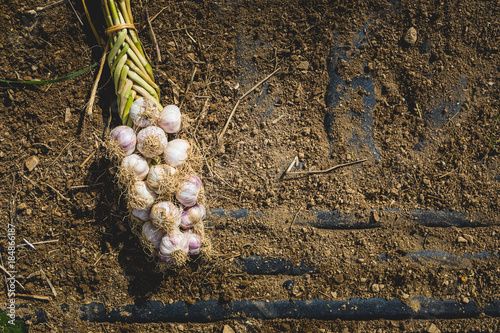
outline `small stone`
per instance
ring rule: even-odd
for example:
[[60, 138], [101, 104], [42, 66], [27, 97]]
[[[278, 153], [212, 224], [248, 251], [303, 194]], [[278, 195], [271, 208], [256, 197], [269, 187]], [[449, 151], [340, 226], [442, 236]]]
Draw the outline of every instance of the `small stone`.
[[344, 278], [343, 274], [336, 274], [334, 277], [334, 281], [338, 284], [342, 284], [340, 283], [344, 282]]
[[28, 158], [27, 159], [25, 163], [26, 168], [31, 172], [38, 164], [39, 162], [39, 160], [37, 156], [33, 155]]
[[417, 30], [413, 27], [411, 27], [406, 33], [404, 37], [404, 39], [408, 44], [413, 45], [416, 43], [417, 37]]
[[235, 333], [235, 331], [228, 325], [224, 325], [222, 333]]
[[474, 239], [472, 235], [467, 234], [463, 234], [463, 236], [467, 241], [468, 243], [472, 244], [474, 243]]
[[378, 212], [376, 211], [372, 211], [371, 214], [370, 221], [373, 223], [378, 223], [380, 221], [380, 217]]
[[358, 258], [357, 261], [359, 263], [364, 263], [365, 261], [365, 259], [363, 258]]
[[362, 283], [366, 283], [367, 282], [367, 278], [360, 278], [360, 282]]
[[402, 296], [403, 299], [407, 299], [411, 296], [408, 294], [403, 292], [401, 296]]
[[69, 107], [65, 109], [65, 117], [64, 119], [65, 123], [66, 123], [70, 121], [71, 121], [71, 110]]
[[441, 332], [439, 328], [436, 328], [438, 327], [434, 324], [432, 323], [426, 328], [426, 332], [429, 333], [439, 333]]
[[468, 304], [470, 301], [468, 297], [463, 297], [462, 300], [463, 303]]
[[307, 61], [302, 61], [297, 65], [297, 69], [303, 70], [307, 70], [309, 66], [309, 62]]
[[380, 286], [377, 284], [373, 284], [371, 288], [372, 292], [374, 292], [375, 293], [380, 291]]
[[21, 203], [16, 207], [17, 209], [17, 211], [23, 211], [28, 208], [28, 205], [25, 203]]
[[467, 241], [464, 237], [460, 236], [457, 238], [457, 242], [460, 243], [467, 243]]

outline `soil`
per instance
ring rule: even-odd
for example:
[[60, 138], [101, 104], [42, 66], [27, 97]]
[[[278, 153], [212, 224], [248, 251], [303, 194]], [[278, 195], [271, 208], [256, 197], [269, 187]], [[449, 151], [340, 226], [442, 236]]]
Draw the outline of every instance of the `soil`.
[[[31, 332], [137, 332], [142, 331], [245, 332], [420, 332], [499, 331], [500, 319], [486, 316], [460, 319], [341, 321], [238, 318], [212, 323], [91, 323], [80, 320], [78, 306], [92, 302], [102, 303], [108, 308], [154, 300], [191, 303], [201, 300], [305, 300], [315, 298], [330, 300], [379, 297], [409, 302], [415, 296], [471, 302], [483, 307], [500, 298], [500, 155], [500, 56], [500, 4], [495, 1], [299, 1], [143, 1], [131, 3], [136, 26], [161, 88], [163, 104], [179, 104], [205, 158], [201, 174], [210, 208], [262, 212], [244, 219], [210, 217], [206, 220], [215, 251], [209, 263], [195, 261], [165, 274], [157, 272], [129, 227], [126, 203], [115, 180], [116, 169], [106, 158], [103, 144], [107, 127], [117, 125], [114, 88], [104, 67], [92, 116], [84, 115], [98, 67], [75, 78], [48, 85], [1, 84], [0, 91], [0, 134], [1, 219], [5, 227], [1, 237], [3, 265], [7, 262], [7, 223], [14, 223], [17, 243], [16, 262], [17, 293], [50, 297], [50, 302], [19, 295], [17, 316], [26, 316]], [[99, 61], [102, 53], [87, 23], [81, 2], [56, 3], [25, 0], [7, 0], [0, 2], [0, 78], [11, 80], [51, 79], [66, 76]], [[252, 255], [306, 262], [316, 267], [314, 272], [293, 277], [284, 275], [253, 275], [235, 268], [233, 261]], [[463, 212], [471, 226], [433, 227], [417, 224], [401, 216], [416, 209]], [[302, 221], [316, 211], [335, 211], [358, 220], [377, 222], [377, 227], [334, 230], [314, 227]], [[421, 250], [444, 251], [458, 257], [487, 252], [490, 259], [473, 258], [451, 265], [432, 262], [421, 264], [406, 255]], [[367, 161], [325, 173], [306, 175], [283, 174], [296, 156], [300, 165], [290, 171], [316, 171], [359, 160]], [[218, 137], [240, 97], [271, 73], [269, 78], [240, 102], [220, 143]], [[104, 31], [99, 4], [86, 1], [98, 31]], [[40, 322], [32, 316], [36, 308], [45, 311], [46, 319]], [[1, 288], [0, 299], [5, 308], [8, 290]], [[283, 282], [294, 279], [292, 291], [283, 287]], [[147, 12], [157, 41], [155, 46], [148, 24]], [[381, 253], [394, 260], [377, 261]], [[23, 239], [35, 244], [36, 251], [27, 246]]]

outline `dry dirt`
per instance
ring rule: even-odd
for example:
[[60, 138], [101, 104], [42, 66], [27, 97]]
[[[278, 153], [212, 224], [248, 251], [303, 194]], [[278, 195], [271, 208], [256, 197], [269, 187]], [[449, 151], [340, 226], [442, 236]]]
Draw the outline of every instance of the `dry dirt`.
[[[102, 143], [108, 124], [117, 125], [114, 90], [107, 67], [103, 73], [92, 118], [83, 113], [98, 69], [63, 82], [46, 85], [1, 84], [0, 89], [0, 192], [3, 263], [7, 257], [7, 222], [16, 224], [16, 263], [19, 294], [50, 296], [50, 302], [18, 296], [18, 316], [32, 316], [34, 309], [44, 309], [47, 320], [27, 319], [31, 332], [223, 332], [343, 332], [500, 331], [499, 318], [375, 320], [361, 321], [235, 318], [213, 323], [90, 323], [79, 319], [78, 305], [99, 301], [109, 308], [157, 299], [166, 303], [215, 299], [225, 302], [236, 300], [341, 300], [380, 297], [408, 302], [415, 296], [473, 302], [481, 308], [500, 298], [500, 194], [500, 71], [500, 4], [496, 1], [223, 1], [141, 1], [132, 1], [136, 25], [162, 91], [162, 104], [180, 103], [205, 158], [202, 175], [210, 208], [241, 209], [263, 213], [243, 219], [210, 217], [207, 221], [216, 253], [208, 264], [193, 262], [175, 272], [157, 273], [128, 226], [125, 200], [115, 183], [115, 168], [107, 161]], [[87, 24], [81, 2], [72, 1], [45, 7], [49, 1], [7, 0], [0, 2], [0, 78], [10, 80], [50, 79], [65, 76], [100, 60], [101, 52]], [[251, 255], [307, 262], [317, 268], [314, 272], [293, 277], [282, 275], [252, 275], [235, 267], [233, 262]], [[405, 217], [416, 209], [463, 212], [469, 227], [429, 227]], [[375, 228], [333, 229], [318, 228], [307, 223], [317, 211], [335, 211], [363, 222], [376, 223]], [[444, 251], [458, 257], [487, 252], [490, 258], [460, 259], [456, 265], [415, 261], [406, 254], [424, 250]], [[297, 156], [301, 171], [316, 171], [366, 158], [366, 162], [315, 175], [281, 175]], [[220, 144], [216, 141], [239, 97], [272, 72], [276, 72], [240, 103]], [[103, 31], [100, 5], [87, 1], [99, 32]], [[157, 39], [161, 63], [147, 23], [146, 7]], [[6, 289], [1, 288], [0, 308], [5, 309]], [[293, 290], [283, 288], [283, 282], [294, 279]], [[35, 244], [36, 252], [25, 245], [23, 238]], [[56, 297], [40, 271], [52, 282]], [[381, 254], [394, 260], [377, 261]], [[416, 32], [416, 41], [406, 36]]]

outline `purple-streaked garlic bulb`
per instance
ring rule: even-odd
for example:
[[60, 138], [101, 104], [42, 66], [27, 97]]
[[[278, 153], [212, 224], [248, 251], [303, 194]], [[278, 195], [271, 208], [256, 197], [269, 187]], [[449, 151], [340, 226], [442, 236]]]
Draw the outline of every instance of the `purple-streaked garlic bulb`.
[[180, 130], [181, 126], [181, 113], [179, 108], [175, 105], [167, 105], [160, 114], [158, 122], [158, 126], [162, 128], [165, 132], [171, 134], [176, 133]]
[[157, 193], [161, 193], [165, 191], [167, 186], [172, 183], [172, 176], [176, 173], [176, 169], [166, 164], [160, 164], [151, 167], [148, 174], [147, 179], [147, 183], [149, 187]]
[[189, 255], [195, 255], [199, 254], [202, 246], [202, 236], [198, 234], [190, 231], [185, 233], [185, 237], [187, 238], [188, 246], [189, 249], [188, 252]]
[[176, 194], [177, 200], [183, 205], [187, 207], [193, 206], [197, 203], [198, 195], [202, 188], [202, 183], [200, 178], [196, 175], [188, 175], [185, 180], [181, 187]]
[[164, 151], [164, 157], [166, 162], [171, 166], [176, 167], [180, 165], [187, 159], [189, 151], [190, 145], [188, 141], [181, 139], [175, 139], [170, 141]]
[[152, 225], [150, 222], [147, 222], [143, 224], [142, 233], [143, 237], [148, 241], [152, 243], [154, 247], [158, 250], [160, 246], [160, 244], [165, 233]]
[[115, 127], [110, 133], [110, 136], [113, 143], [116, 146], [122, 151], [125, 156], [132, 154], [135, 150], [136, 146], [136, 135], [133, 129], [124, 125]]
[[183, 264], [187, 260], [187, 256], [189, 249], [189, 245], [186, 236], [180, 230], [176, 229], [164, 235], [161, 241], [158, 254], [160, 260], [164, 261], [170, 264], [176, 265], [178, 266]]
[[143, 221], [148, 221], [150, 218], [150, 210], [148, 209], [133, 209], [132, 211], [132, 215]]
[[132, 174], [135, 180], [143, 180], [148, 176], [149, 168], [148, 163], [146, 159], [136, 154], [132, 154], [125, 157], [122, 162], [121, 166]]
[[166, 231], [174, 229], [180, 227], [182, 211], [178, 206], [171, 202], [167, 201], [162, 201], [153, 205], [151, 209], [150, 216], [152, 223], [156, 226], [161, 228]]
[[149, 188], [144, 181], [136, 181], [131, 185], [129, 192], [129, 204], [132, 209], [136, 209], [143, 210], [149, 209], [153, 204], [157, 196], [155, 192], [150, 189]]
[[152, 158], [159, 155], [164, 151], [168, 144], [168, 140], [164, 131], [160, 127], [154, 126], [150, 126], [141, 130], [137, 135], [137, 148], [144, 156], [148, 158]]
[[158, 105], [152, 100], [148, 98], [141, 97], [133, 102], [130, 108], [129, 115], [132, 120], [136, 126], [141, 127], [145, 127], [153, 125], [157, 123], [160, 113], [158, 109]]
[[181, 228], [186, 229], [190, 229], [195, 225], [200, 222], [205, 218], [206, 214], [206, 210], [204, 206], [200, 204], [197, 204], [191, 207], [190, 207], [183, 211], [181, 218], [181, 222], [180, 224]]

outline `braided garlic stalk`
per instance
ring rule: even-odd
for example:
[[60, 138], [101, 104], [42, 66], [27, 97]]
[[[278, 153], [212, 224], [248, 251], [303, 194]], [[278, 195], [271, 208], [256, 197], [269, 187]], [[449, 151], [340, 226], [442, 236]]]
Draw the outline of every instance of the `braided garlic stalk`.
[[134, 232], [139, 236], [144, 247], [150, 255], [159, 258], [159, 268], [183, 265], [190, 257], [209, 254], [211, 247], [210, 242], [206, 236], [203, 222], [206, 212], [203, 188], [201, 180], [196, 174], [198, 158], [192, 142], [176, 137], [181, 128], [181, 114], [178, 106], [170, 105], [163, 108], [161, 104], [159, 87], [155, 84], [151, 65], [147, 61], [133, 23], [130, 0], [102, 0], [102, 6], [108, 28], [107, 32], [111, 48], [107, 60], [114, 83], [119, 113], [123, 125], [116, 127], [111, 131], [107, 147], [110, 158], [118, 165], [118, 181], [126, 193]]

